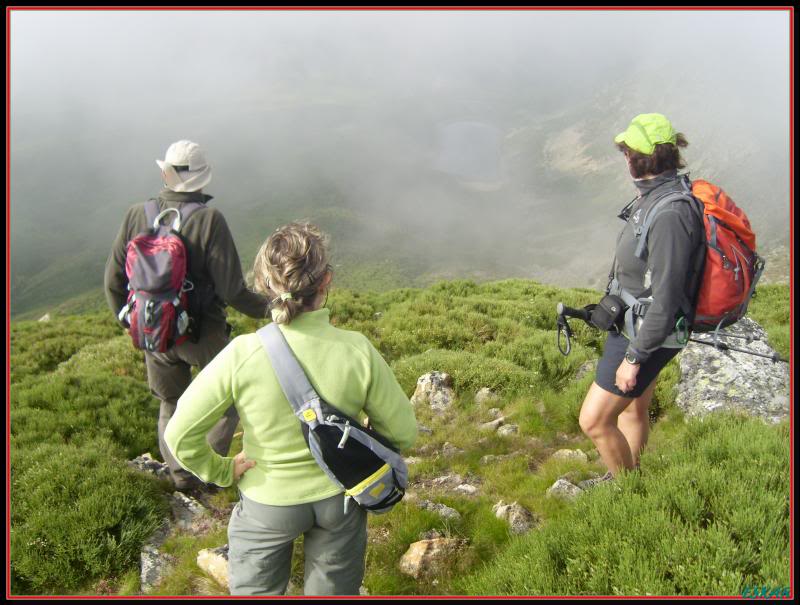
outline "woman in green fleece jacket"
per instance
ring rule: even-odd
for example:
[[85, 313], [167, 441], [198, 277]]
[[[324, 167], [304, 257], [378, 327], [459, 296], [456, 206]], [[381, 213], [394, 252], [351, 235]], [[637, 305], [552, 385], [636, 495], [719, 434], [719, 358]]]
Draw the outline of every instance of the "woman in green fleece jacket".
[[[314, 460], [303, 438], [301, 427], [281, 388], [257, 333], [236, 337], [196, 378], [178, 402], [177, 409], [165, 431], [165, 440], [179, 464], [203, 480], [225, 487], [237, 482], [241, 497], [233, 511], [228, 530], [230, 586], [232, 595], [279, 595], [285, 592], [289, 579], [294, 538], [304, 535], [305, 594], [358, 594], [363, 577], [366, 546], [366, 512], [354, 505], [345, 512], [343, 492], [327, 477]], [[274, 232], [260, 249], [254, 267], [255, 287], [272, 299], [272, 315], [318, 394], [350, 416], [368, 415], [371, 426], [401, 449], [412, 447], [418, 433], [413, 408], [384, 359], [363, 334], [330, 326], [328, 309], [322, 309], [332, 277], [325, 238], [314, 225], [293, 223]], [[235, 457], [221, 457], [209, 446], [205, 435], [232, 404], [236, 407], [244, 430], [243, 451]]]

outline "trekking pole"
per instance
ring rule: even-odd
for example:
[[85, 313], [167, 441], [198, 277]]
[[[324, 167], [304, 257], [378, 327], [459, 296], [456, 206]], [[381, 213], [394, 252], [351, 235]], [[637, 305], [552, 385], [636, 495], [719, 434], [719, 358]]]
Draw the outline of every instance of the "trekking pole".
[[[564, 315], [558, 315], [557, 320], [557, 346], [562, 355], [567, 356], [571, 353], [571, 343], [572, 331]], [[566, 344], [566, 350], [562, 344], [562, 335], [564, 336]]]
[[718, 335], [719, 337], [732, 338], [744, 340], [749, 342], [756, 341], [760, 341], [761, 339], [757, 337], [750, 335], [738, 335], [725, 332], [720, 332]]
[[[557, 345], [559, 350], [564, 356], [568, 356], [571, 351], [571, 343], [572, 331], [567, 321], [567, 317], [573, 317], [581, 319], [587, 322], [589, 321], [589, 311], [585, 309], [575, 309], [564, 305], [560, 301], [557, 305]], [[566, 350], [562, 344], [562, 335], [564, 336], [566, 344]]]
[[714, 347], [716, 349], [722, 351], [734, 351], [769, 359], [774, 362], [779, 362], [788, 363], [787, 359], [784, 359], [776, 352], [770, 355], [759, 353], [749, 350], [734, 347], [722, 342], [714, 342], [692, 338], [690, 338], [689, 341]]
[[559, 302], [557, 305], [557, 314], [560, 316], [571, 317], [581, 319], [588, 323], [590, 320], [590, 312], [586, 309], [576, 309], [569, 307], [565, 306], [564, 304]]

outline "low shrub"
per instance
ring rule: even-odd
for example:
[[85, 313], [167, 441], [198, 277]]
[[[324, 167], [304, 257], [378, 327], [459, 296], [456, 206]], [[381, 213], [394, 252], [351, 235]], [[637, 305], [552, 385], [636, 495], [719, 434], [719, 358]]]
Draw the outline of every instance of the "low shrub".
[[57, 594], [77, 590], [100, 578], [124, 573], [137, 563], [142, 543], [154, 532], [168, 511], [156, 479], [128, 469], [122, 459], [123, 450], [110, 441], [101, 438], [81, 446], [47, 443], [31, 448], [13, 447], [11, 457], [11, 489], [14, 496], [11, 509], [11, 559], [12, 593], [17, 594]]
[[433, 371], [444, 371], [452, 376], [455, 393], [474, 392], [485, 386], [495, 391], [511, 393], [528, 391], [534, 386], [530, 372], [506, 360], [488, 358], [476, 353], [435, 349], [420, 354], [402, 358], [391, 365], [400, 385], [409, 396], [414, 392], [417, 380], [421, 375]]
[[642, 470], [617, 479], [618, 491], [609, 483], [582, 496], [569, 511], [542, 529], [513, 544], [496, 559], [458, 585], [458, 590], [470, 594], [627, 595], [740, 595], [744, 586], [788, 586], [790, 570], [789, 495], [789, 426], [770, 427], [758, 420], [720, 414], [701, 420], [691, 420], [677, 438], [660, 448], [656, 438], [642, 457]]
[[147, 451], [154, 452], [158, 450], [157, 435], [158, 401], [151, 394], [146, 384], [134, 378], [99, 373], [95, 375], [85, 374], [48, 374], [37, 380], [29, 380], [11, 389], [11, 437], [18, 447], [33, 447], [42, 443], [90, 443], [97, 437], [104, 436], [120, 446], [124, 455], [131, 458]]
[[95, 313], [89, 315], [55, 318], [48, 322], [26, 321], [12, 323], [10, 337], [10, 374], [12, 383], [18, 382], [28, 376], [34, 376], [51, 371], [84, 347], [96, 343], [104, 342], [123, 333], [109, 313]]

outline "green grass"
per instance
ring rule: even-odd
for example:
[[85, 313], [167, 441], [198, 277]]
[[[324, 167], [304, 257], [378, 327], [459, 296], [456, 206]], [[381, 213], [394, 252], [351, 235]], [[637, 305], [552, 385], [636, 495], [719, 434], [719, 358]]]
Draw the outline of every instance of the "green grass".
[[[448, 521], [405, 500], [389, 515], [371, 516], [365, 585], [372, 594], [707, 594], [734, 591], [744, 583], [765, 584], [787, 582], [788, 435], [786, 426], [768, 427], [758, 422], [726, 417], [686, 422], [674, 403], [679, 361], [673, 360], [661, 374], [650, 413], [655, 425], [640, 475], [623, 478], [621, 495], [598, 489], [571, 505], [546, 497], [544, 491], [566, 472], [576, 481], [605, 470], [595, 454], [581, 464], [551, 461], [552, 452], [562, 447], [594, 450], [578, 428], [578, 412], [593, 375], [575, 379], [578, 368], [599, 356], [605, 336], [576, 321], [572, 355], [563, 358], [555, 347], [555, 303], [579, 306], [598, 300], [600, 293], [587, 289], [561, 289], [525, 280], [512, 279], [481, 284], [461, 279], [427, 287], [380, 291], [333, 290], [328, 303], [335, 326], [363, 332], [389, 361], [406, 393], [412, 395], [418, 376], [437, 369], [452, 375], [457, 400], [446, 415], [418, 408], [418, 421], [434, 431], [420, 436], [410, 454], [422, 460], [410, 466], [411, 492], [460, 511], [460, 521]], [[14, 321], [11, 330], [12, 592], [36, 594], [135, 594], [138, 589], [137, 551], [161, 505], [164, 486], [127, 472], [123, 461], [147, 451], [158, 457], [156, 434], [158, 403], [148, 390], [142, 354], [134, 349], [98, 297], [91, 293], [55, 309], [50, 322]], [[224, 527], [200, 539], [179, 533], [164, 545], [179, 561], [156, 594], [220, 594], [220, 588], [196, 568], [197, 551], [226, 542]], [[432, 529], [464, 542], [440, 578], [416, 581], [399, 572], [398, 560], [420, 533]], [[789, 287], [761, 285], [749, 313], [768, 330], [770, 343], [783, 355], [789, 355]], [[514, 537], [490, 509], [500, 500], [522, 504], [543, 520], [543, 528], [525, 537]], [[434, 477], [456, 472], [479, 486], [476, 497], [421, 486]], [[486, 408], [497, 406], [520, 431], [508, 437], [478, 432], [477, 425], [491, 419]], [[230, 312], [233, 335], [251, 332], [264, 323]], [[474, 394], [482, 387], [491, 387], [500, 398], [486, 407], [474, 404]], [[295, 552], [292, 581], [301, 590], [303, 553], [301, 541]], [[215, 500], [222, 509], [236, 501], [236, 488], [225, 488]], [[446, 441], [464, 451], [449, 458], [438, 454]], [[484, 465], [479, 462], [486, 454], [515, 456]], [[241, 451], [240, 437], [233, 442], [231, 454]], [[63, 310], [84, 310], [82, 315], [62, 315]]]
[[581, 497], [576, 504], [541, 530], [518, 540], [485, 567], [456, 584], [456, 590], [465, 594], [632, 595], [740, 595], [744, 586], [786, 586], [789, 582], [789, 424], [773, 428], [757, 420], [722, 415], [689, 422], [672, 434], [657, 427], [648, 451], [642, 457], [642, 473], [632, 473], [619, 480], [619, 492], [605, 485]]
[[756, 294], [751, 301], [748, 310], [748, 315], [758, 322], [767, 331], [769, 343], [782, 357], [789, 360], [791, 339], [790, 330], [790, 291], [788, 285], [770, 284], [757, 286]]
[[167, 512], [159, 495], [161, 489], [154, 478], [130, 471], [122, 460], [124, 454], [116, 444], [104, 438], [95, 438], [92, 442], [79, 445], [46, 443], [36, 446], [12, 447], [11, 466], [11, 563], [12, 593], [17, 594], [61, 594], [85, 587], [87, 579], [123, 573], [137, 565], [142, 544], [156, 529]]

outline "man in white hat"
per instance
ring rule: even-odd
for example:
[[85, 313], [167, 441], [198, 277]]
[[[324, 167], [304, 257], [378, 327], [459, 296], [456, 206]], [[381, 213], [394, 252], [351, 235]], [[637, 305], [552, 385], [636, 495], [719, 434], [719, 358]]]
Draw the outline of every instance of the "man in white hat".
[[[195, 337], [175, 346], [164, 353], [144, 351], [149, 385], [152, 392], [161, 402], [158, 431], [160, 449], [163, 459], [169, 466], [176, 489], [189, 491], [204, 487], [203, 482], [179, 466], [164, 442], [163, 433], [176, 408], [178, 400], [191, 381], [191, 367], [204, 368], [228, 343], [230, 328], [226, 321], [225, 305], [230, 305], [250, 317], [264, 319], [268, 312], [268, 302], [266, 298], [249, 290], [244, 281], [239, 257], [226, 221], [220, 211], [206, 205], [212, 198], [201, 191], [211, 180], [211, 168], [201, 147], [196, 142], [181, 140], [170, 145], [163, 160], [157, 160], [165, 187], [156, 198], [159, 211], [169, 208], [176, 208], [187, 216], [180, 229], [187, 250], [189, 277], [194, 286], [190, 303], [196, 328]], [[104, 282], [107, 301], [116, 317], [127, 302], [128, 284], [125, 268], [127, 243], [149, 227], [144, 204], [140, 203], [128, 209], [106, 264]], [[233, 405], [208, 436], [209, 443], [221, 456], [227, 456], [239, 418]]]

